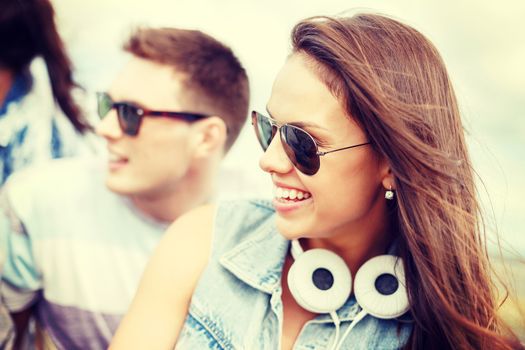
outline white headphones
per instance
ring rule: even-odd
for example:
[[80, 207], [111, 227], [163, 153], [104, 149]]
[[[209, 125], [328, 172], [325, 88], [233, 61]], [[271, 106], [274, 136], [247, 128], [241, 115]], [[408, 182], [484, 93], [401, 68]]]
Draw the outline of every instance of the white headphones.
[[339, 349], [346, 337], [354, 326], [368, 314], [381, 319], [392, 319], [402, 315], [409, 310], [408, 296], [406, 289], [404, 269], [401, 258], [391, 255], [382, 255], [374, 257], [363, 264], [355, 275], [354, 292], [356, 300], [362, 309], [339, 340], [339, 320], [336, 311], [344, 305], [351, 293], [352, 287], [352, 278], [351, 273], [343, 259], [336, 254], [325, 249], [312, 249], [304, 252], [298, 240], [292, 240], [291, 245], [291, 253], [294, 260], [287, 277], [288, 286], [293, 297], [299, 305], [310, 312], [330, 314], [336, 326], [336, 333], [332, 349]]

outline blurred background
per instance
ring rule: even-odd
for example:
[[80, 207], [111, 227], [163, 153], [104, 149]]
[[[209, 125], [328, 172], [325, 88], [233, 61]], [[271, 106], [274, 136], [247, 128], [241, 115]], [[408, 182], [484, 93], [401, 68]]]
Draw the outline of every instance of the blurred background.
[[[447, 65], [461, 106], [468, 141], [475, 167], [481, 179], [478, 183], [490, 233], [499, 232], [515, 289], [519, 296], [518, 304], [525, 305], [525, 266], [522, 262], [525, 255], [525, 236], [523, 220], [525, 216], [525, 61], [525, 1], [519, 0], [486, 1], [424, 0], [325, 1], [303, 0], [172, 0], [168, 1], [156, 0], [141, 1], [125, 0], [52, 0], [56, 10], [58, 25], [76, 67], [76, 78], [90, 94], [106, 89], [126, 58], [119, 48], [132, 29], [138, 26], [177, 26], [202, 30], [230, 45], [246, 67], [251, 80], [252, 108], [263, 110], [270, 93], [273, 79], [289, 52], [289, 32], [299, 19], [315, 15], [330, 15], [363, 11], [387, 14], [417, 28], [438, 47]], [[248, 123], [239, 140], [227, 157], [226, 163], [232, 196], [271, 196], [271, 181], [257, 166], [261, 152]], [[518, 319], [517, 307], [508, 304], [506, 311], [508, 319]], [[490, 239], [490, 249], [494, 256], [498, 249], [494, 239]], [[516, 326], [524, 337], [525, 329]]]

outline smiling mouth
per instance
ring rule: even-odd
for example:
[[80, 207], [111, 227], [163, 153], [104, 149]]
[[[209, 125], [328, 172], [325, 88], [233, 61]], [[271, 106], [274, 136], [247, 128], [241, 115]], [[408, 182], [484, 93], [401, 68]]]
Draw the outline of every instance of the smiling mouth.
[[127, 162], [128, 160], [128, 159], [124, 157], [117, 155], [113, 153], [109, 153], [108, 156], [109, 163], [110, 162], [114, 163]]
[[129, 159], [111, 152], [109, 152], [108, 155], [108, 168], [110, 172], [113, 172], [118, 171], [123, 168], [129, 163]]
[[284, 188], [275, 186], [274, 189], [274, 198], [282, 202], [288, 202], [290, 201], [297, 202], [305, 200], [311, 197], [311, 194], [308, 192], [295, 189]]

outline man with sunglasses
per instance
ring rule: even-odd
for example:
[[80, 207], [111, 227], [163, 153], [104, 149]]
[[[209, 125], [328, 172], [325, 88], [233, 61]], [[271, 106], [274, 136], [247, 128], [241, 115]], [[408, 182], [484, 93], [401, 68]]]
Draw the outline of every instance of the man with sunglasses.
[[14, 175], [4, 189], [0, 202], [0, 248], [7, 248], [1, 295], [15, 321], [18, 335], [23, 333], [31, 310], [36, 313], [38, 341], [63, 349], [99, 349], [106, 348], [135, 291], [140, 275], [151, 252], [169, 223], [188, 210], [205, 203], [213, 198], [220, 162], [237, 137], [248, 115], [249, 86], [245, 70], [230, 49], [206, 34], [196, 31], [163, 28], [137, 30], [124, 47], [132, 56], [107, 92], [98, 93], [98, 113], [102, 119], [95, 131], [107, 141], [108, 158], [102, 169], [97, 161], [81, 159], [59, 161]]

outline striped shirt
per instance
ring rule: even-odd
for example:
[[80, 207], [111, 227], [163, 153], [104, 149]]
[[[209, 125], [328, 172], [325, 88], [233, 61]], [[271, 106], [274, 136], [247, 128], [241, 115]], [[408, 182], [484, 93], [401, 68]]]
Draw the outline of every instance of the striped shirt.
[[144, 267], [152, 250], [167, 227], [167, 223], [162, 223], [145, 216], [134, 207], [127, 198], [110, 192], [104, 184], [105, 172], [100, 162], [81, 158], [56, 160], [47, 164], [18, 172], [9, 178], [1, 197], [0, 228], [0, 245], [6, 248], [1, 295], [8, 309], [14, 313], [36, 304], [37, 322], [58, 349], [106, 349], [134, 294]]

